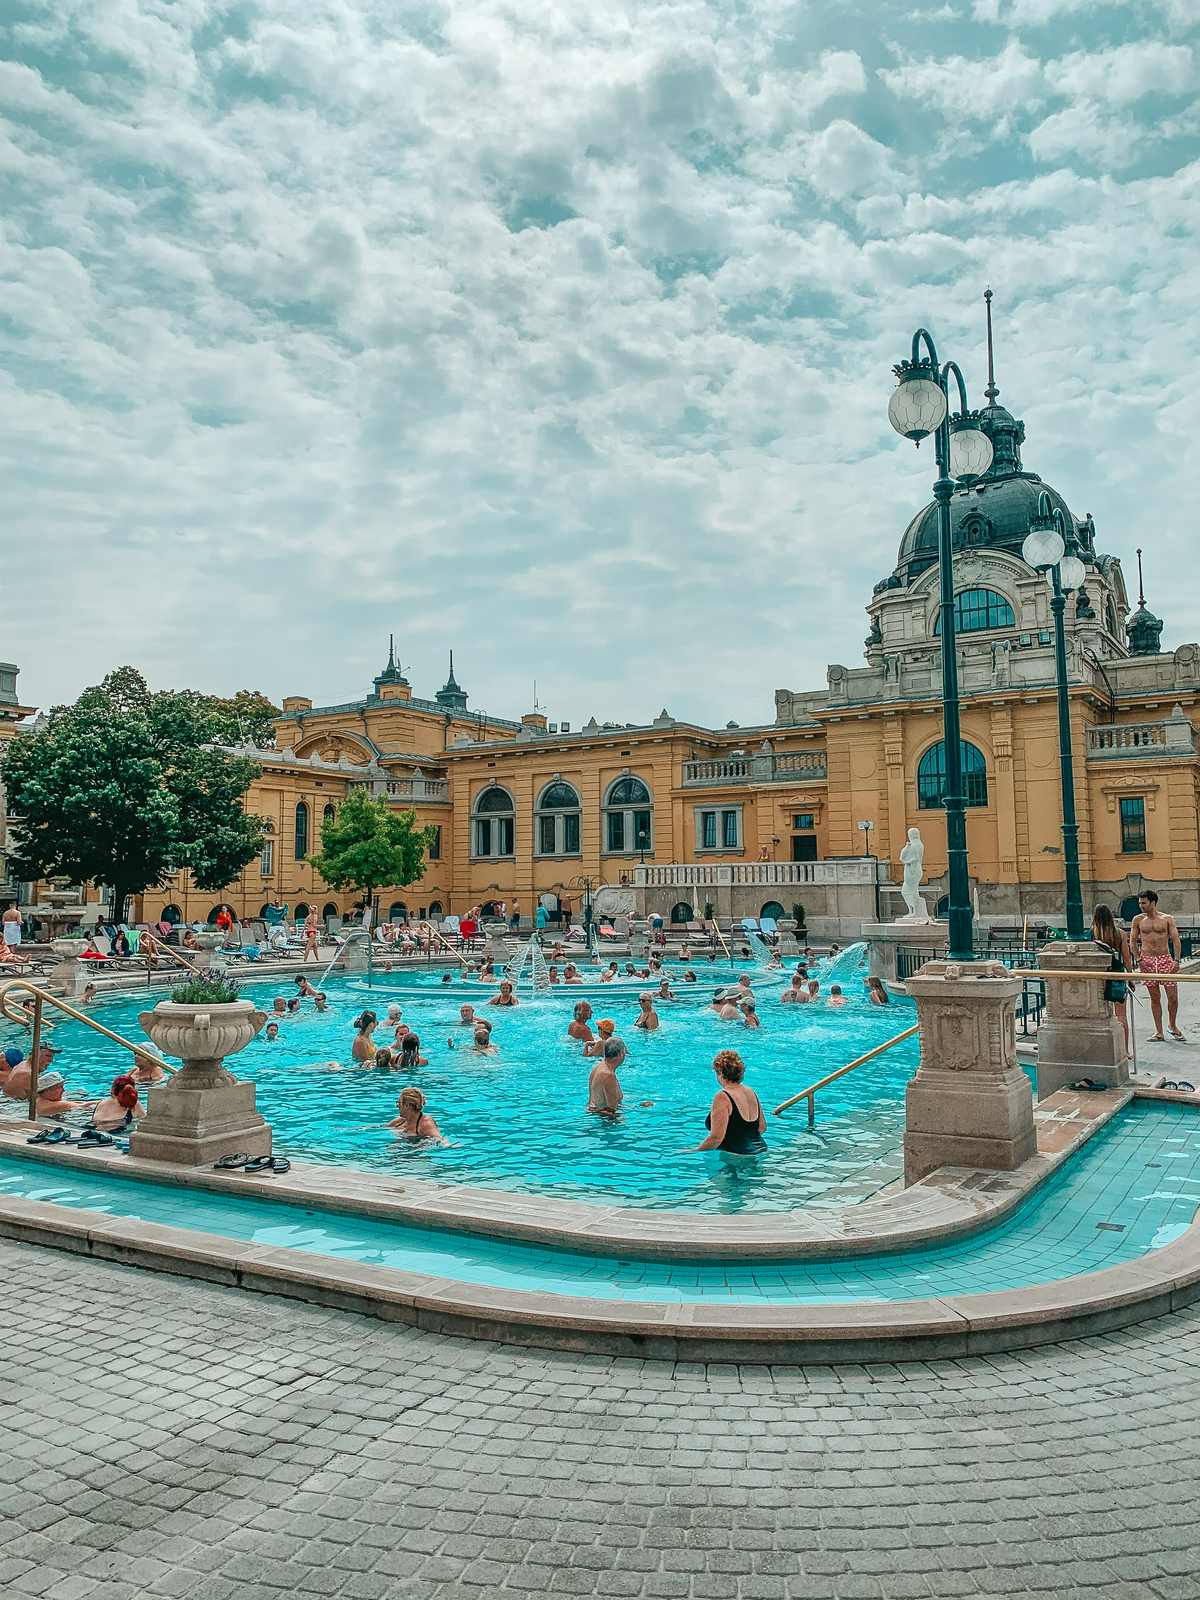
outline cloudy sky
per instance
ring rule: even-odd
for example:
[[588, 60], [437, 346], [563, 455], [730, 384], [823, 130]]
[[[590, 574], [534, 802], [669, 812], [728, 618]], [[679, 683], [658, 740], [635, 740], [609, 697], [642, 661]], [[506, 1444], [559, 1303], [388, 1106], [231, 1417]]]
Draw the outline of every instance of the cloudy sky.
[[417, 694], [442, 683], [448, 646], [474, 703], [516, 716], [537, 696], [553, 716], [644, 721], [661, 709], [711, 722], [770, 720], [774, 687], [820, 687], [827, 663], [861, 660], [865, 602], [932, 479], [932, 463], [887, 428], [890, 367], [925, 321], [978, 395], [984, 383], [981, 290], [995, 288], [1001, 398], [1027, 421], [1026, 463], [1097, 519], [1100, 546], [1127, 559], [1144, 543], [1150, 603], [1167, 618], [1166, 646], [1200, 636], [1193, 445], [1200, 296], [1200, 30], [1196, 0], [723, 0], [5, 0], [0, 41], [0, 657], [20, 664], [22, 697], [40, 705], [71, 696], [113, 664], [133, 660], [158, 684], [306, 693], [327, 704], [364, 693], [393, 631]]

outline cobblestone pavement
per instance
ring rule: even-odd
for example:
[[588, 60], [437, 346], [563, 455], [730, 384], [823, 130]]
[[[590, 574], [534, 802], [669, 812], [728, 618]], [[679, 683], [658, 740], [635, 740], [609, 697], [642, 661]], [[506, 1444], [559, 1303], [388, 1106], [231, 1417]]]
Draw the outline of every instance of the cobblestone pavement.
[[92, 1600], [161, 1595], [210, 1600], [293, 1594], [405, 1600], [481, 1600], [485, 1596], [591, 1595], [642, 1600], [861, 1600], [1024, 1595], [1181, 1600], [1200, 1598], [1196, 1508], [1200, 1494], [1200, 1309], [1110, 1336], [1011, 1356], [931, 1363], [806, 1369], [676, 1365], [537, 1352], [444, 1338], [282, 1301], [0, 1242], [0, 1303], [6, 1364], [0, 1392], [0, 1595]]

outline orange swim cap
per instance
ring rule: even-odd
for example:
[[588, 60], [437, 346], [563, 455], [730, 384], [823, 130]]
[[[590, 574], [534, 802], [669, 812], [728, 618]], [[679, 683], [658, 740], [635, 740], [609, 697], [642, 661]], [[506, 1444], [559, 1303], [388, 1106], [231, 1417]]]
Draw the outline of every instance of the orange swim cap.
[[598, 1022], [597, 1027], [599, 1033], [606, 1037], [614, 1033], [615, 1029], [615, 1022], [610, 1019], [603, 1019]]

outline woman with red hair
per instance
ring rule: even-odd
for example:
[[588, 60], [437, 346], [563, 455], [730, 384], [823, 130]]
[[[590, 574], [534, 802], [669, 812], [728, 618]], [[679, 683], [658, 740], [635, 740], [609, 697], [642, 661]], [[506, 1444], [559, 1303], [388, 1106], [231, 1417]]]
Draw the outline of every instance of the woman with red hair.
[[96, 1104], [91, 1123], [99, 1131], [110, 1134], [126, 1130], [138, 1119], [144, 1115], [145, 1109], [141, 1104], [135, 1079], [130, 1074], [121, 1074], [113, 1080], [109, 1096]]

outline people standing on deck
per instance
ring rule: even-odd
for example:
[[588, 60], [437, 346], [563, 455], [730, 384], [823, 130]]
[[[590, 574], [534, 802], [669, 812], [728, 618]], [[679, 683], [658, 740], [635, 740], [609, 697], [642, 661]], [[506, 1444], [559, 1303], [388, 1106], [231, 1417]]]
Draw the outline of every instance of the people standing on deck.
[[[1115, 973], [1124, 973], [1131, 969], [1131, 956], [1129, 939], [1117, 925], [1110, 908], [1102, 904], [1095, 908], [1092, 921], [1092, 936], [1096, 943], [1106, 948], [1110, 956], [1110, 968]], [[1104, 999], [1110, 1003], [1122, 1026], [1126, 1052], [1130, 1053], [1130, 1037], [1127, 1004], [1129, 985], [1123, 978], [1112, 978], [1104, 984]]]
[[713, 1060], [718, 1085], [706, 1121], [709, 1136], [696, 1147], [696, 1151], [719, 1150], [732, 1154], [746, 1155], [759, 1153], [767, 1149], [763, 1135], [766, 1124], [765, 1114], [756, 1094], [744, 1083], [745, 1065], [740, 1055], [733, 1050], [721, 1050]]
[[[1139, 894], [1140, 913], [1133, 919], [1130, 934], [1130, 943], [1135, 970], [1164, 975], [1177, 973], [1182, 953], [1182, 943], [1174, 917], [1158, 911], [1158, 893], [1151, 888]], [[1167, 1002], [1167, 1028], [1173, 1040], [1184, 1041], [1185, 1036], [1178, 1026], [1178, 984], [1167, 981], [1164, 985]], [[1164, 1039], [1160, 985], [1151, 979], [1146, 985], [1155, 1027], [1152, 1041], [1158, 1042]]]
[[304, 940], [303, 961], [307, 962], [310, 956], [318, 962], [320, 958], [318, 945], [319, 927], [315, 908], [310, 908], [304, 924]]

